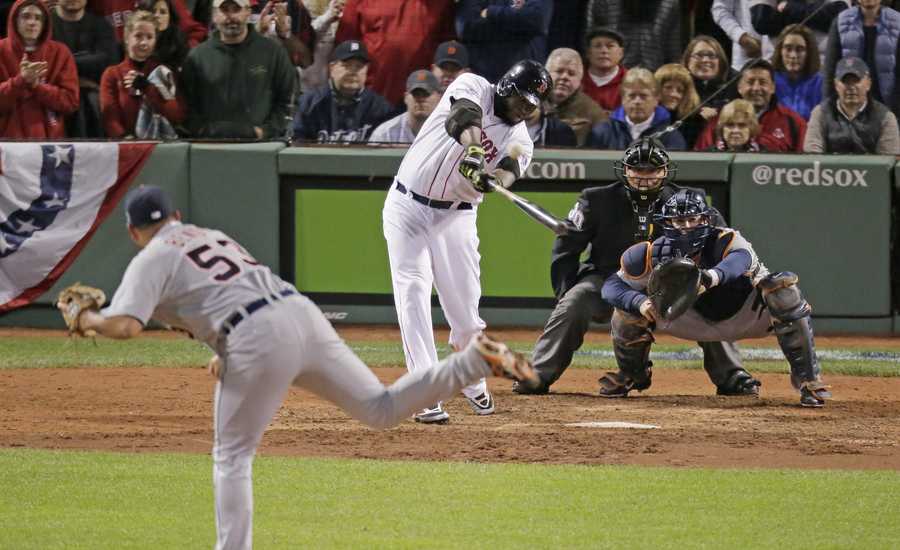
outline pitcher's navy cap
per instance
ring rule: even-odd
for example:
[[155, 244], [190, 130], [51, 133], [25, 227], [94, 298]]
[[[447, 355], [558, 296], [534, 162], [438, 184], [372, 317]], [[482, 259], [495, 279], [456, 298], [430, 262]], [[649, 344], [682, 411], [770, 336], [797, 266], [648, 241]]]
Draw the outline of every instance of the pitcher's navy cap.
[[152, 225], [168, 217], [174, 212], [171, 201], [165, 192], [157, 186], [142, 185], [130, 191], [125, 199], [126, 219], [128, 224], [137, 227]]

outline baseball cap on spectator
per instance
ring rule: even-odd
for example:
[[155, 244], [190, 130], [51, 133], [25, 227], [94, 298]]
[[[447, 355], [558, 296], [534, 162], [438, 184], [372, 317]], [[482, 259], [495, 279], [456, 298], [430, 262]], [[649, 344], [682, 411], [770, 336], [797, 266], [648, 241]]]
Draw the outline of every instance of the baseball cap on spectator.
[[437, 78], [432, 72], [425, 70], [416, 70], [410, 74], [406, 82], [406, 92], [410, 93], [416, 90], [422, 90], [428, 93], [439, 92], [440, 90], [440, 84]]
[[141, 227], [154, 224], [170, 216], [174, 211], [171, 201], [165, 192], [159, 187], [142, 185], [130, 191], [125, 200], [126, 218], [127, 223], [135, 227]]
[[461, 68], [469, 67], [469, 54], [467, 49], [462, 43], [452, 40], [440, 44], [435, 53], [434, 60], [434, 64], [439, 66], [444, 63], [453, 63], [457, 65]]
[[851, 56], [849, 57], [845, 57], [839, 60], [835, 69], [835, 78], [842, 81], [844, 77], [848, 75], [853, 75], [860, 79], [861, 79], [870, 75], [869, 69], [866, 63], [858, 57]]
[[589, 46], [592, 40], [597, 37], [606, 37], [615, 40], [619, 45], [619, 46], [624, 48], [625, 44], [625, 39], [623, 35], [615, 30], [607, 27], [593, 27], [588, 30], [585, 36], [585, 44]]
[[369, 55], [365, 46], [362, 42], [355, 40], [347, 40], [336, 46], [332, 52], [330, 59], [331, 62], [339, 61], [343, 61], [348, 59], [357, 58], [367, 63], [370, 61]]
[[244, 8], [250, 8], [251, 4], [250, 0], [213, 0], [213, 8], [218, 8], [226, 2], [230, 1], [235, 3]]

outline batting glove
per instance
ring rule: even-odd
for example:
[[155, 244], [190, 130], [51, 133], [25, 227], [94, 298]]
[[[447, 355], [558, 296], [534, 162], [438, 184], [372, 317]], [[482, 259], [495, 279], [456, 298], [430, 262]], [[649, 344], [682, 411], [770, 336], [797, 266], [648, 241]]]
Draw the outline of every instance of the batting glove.
[[471, 144], [466, 149], [465, 154], [461, 160], [458, 168], [461, 175], [471, 182], [474, 186], [481, 179], [481, 175], [484, 169], [484, 161], [485, 153], [483, 147], [477, 144]]

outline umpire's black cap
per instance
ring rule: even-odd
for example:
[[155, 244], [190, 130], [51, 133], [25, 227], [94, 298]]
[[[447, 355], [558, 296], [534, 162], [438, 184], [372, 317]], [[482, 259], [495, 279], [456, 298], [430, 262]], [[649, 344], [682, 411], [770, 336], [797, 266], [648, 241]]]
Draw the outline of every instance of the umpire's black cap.
[[126, 215], [126, 220], [129, 225], [136, 227], [141, 227], [155, 224], [171, 215], [174, 211], [171, 201], [167, 194], [159, 187], [142, 185], [139, 187], [131, 190], [126, 197], [125, 201]]

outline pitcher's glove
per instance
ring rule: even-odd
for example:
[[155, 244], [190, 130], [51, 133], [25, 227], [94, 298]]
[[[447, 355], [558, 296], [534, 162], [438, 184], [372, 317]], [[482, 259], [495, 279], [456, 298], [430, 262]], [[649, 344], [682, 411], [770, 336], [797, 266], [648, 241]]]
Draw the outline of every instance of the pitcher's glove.
[[648, 296], [660, 319], [666, 321], [672, 321], [680, 316], [693, 306], [701, 291], [701, 271], [693, 261], [684, 257], [677, 257], [663, 263], [658, 264], [651, 273], [648, 282], [647, 290]]
[[70, 334], [76, 334], [82, 336], [96, 336], [95, 330], [82, 331], [80, 325], [80, 315], [87, 310], [98, 311], [106, 301], [106, 294], [100, 289], [76, 283], [62, 290], [58, 296], [57, 307], [61, 312]]

